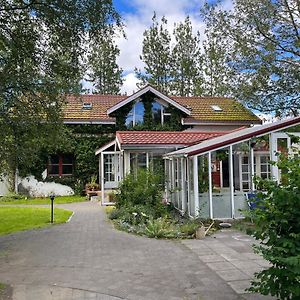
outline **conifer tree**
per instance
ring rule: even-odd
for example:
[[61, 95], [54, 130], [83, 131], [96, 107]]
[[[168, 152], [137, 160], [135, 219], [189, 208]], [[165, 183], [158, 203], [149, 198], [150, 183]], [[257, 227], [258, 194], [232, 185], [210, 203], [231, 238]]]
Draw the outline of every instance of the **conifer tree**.
[[172, 84], [172, 93], [181, 96], [198, 95], [202, 93], [202, 82], [201, 71], [202, 61], [200, 45], [200, 39], [199, 32], [194, 36], [192, 25], [189, 17], [186, 17], [185, 21], [181, 23], [175, 24], [174, 30], [175, 44], [172, 50], [171, 72]]
[[115, 32], [114, 26], [110, 25], [103, 30], [103, 34], [100, 36], [98, 40], [94, 41], [91, 46], [91, 51], [89, 55], [89, 63], [91, 71], [88, 74], [89, 77], [88, 80], [94, 83], [95, 88], [94, 93], [105, 94], [119, 94], [122, 83], [122, 69], [118, 65], [116, 60], [120, 53], [120, 50], [114, 42]]
[[160, 25], [157, 20], [155, 12], [152, 20], [152, 24], [150, 28], [144, 32], [143, 49], [140, 58], [145, 64], [144, 71], [136, 69], [136, 73], [137, 77], [141, 80], [142, 84], [141, 85], [148, 83], [154, 86], [160, 90], [169, 94], [170, 90], [171, 66], [172, 59], [171, 56], [171, 50], [170, 46], [171, 38], [170, 34], [166, 27], [167, 27], [167, 19], [164, 17], [162, 17]]

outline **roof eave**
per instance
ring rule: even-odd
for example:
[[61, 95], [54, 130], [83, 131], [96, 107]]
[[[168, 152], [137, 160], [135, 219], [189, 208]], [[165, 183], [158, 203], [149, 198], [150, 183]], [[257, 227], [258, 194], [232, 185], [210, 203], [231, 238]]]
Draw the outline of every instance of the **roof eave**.
[[185, 107], [181, 105], [174, 100], [160, 92], [153, 87], [149, 85], [146, 86], [130, 96], [111, 107], [107, 110], [107, 114], [109, 115], [123, 106], [127, 104], [136, 99], [145, 93], [149, 91], [156, 95], [158, 97], [164, 100], [188, 115], [191, 115], [191, 111]]
[[211, 125], [236, 125], [240, 126], [247, 125], [255, 125], [262, 124], [262, 121], [260, 120], [256, 120], [238, 121], [229, 121], [231, 120], [225, 121], [205, 121], [201, 120], [189, 121], [185, 121], [183, 117], [182, 119], [182, 125]]
[[63, 122], [64, 124], [75, 125], [85, 124], [96, 125], [115, 125], [116, 123], [115, 121], [103, 120], [64, 120]]

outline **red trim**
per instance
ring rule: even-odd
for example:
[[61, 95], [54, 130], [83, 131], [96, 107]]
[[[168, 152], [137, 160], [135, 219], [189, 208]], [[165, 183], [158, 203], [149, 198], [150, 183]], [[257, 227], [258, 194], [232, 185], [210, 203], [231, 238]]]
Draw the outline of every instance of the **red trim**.
[[195, 150], [186, 154], [189, 156], [191, 156], [199, 154], [218, 148], [225, 146], [227, 146], [236, 142], [241, 142], [242, 140], [246, 140], [256, 136], [264, 134], [269, 132], [287, 127], [291, 125], [294, 125], [300, 122], [300, 117], [297, 117], [290, 120], [288, 120], [279, 124], [275, 124], [272, 126], [265, 128], [263, 128], [257, 131], [253, 132], [251, 132], [242, 136], [223, 141], [213, 145], [208, 146], [199, 150]]
[[[51, 164], [51, 160], [50, 159], [48, 160], [47, 171], [47, 176], [58, 176], [60, 177], [65, 176], [69, 176], [73, 175], [74, 167], [74, 158], [72, 158], [72, 163], [69, 164], [63, 163], [63, 159], [64, 155], [62, 154], [58, 154], [59, 159], [58, 164]], [[65, 166], [66, 165], [72, 165], [72, 174], [63, 174], [63, 166]], [[50, 166], [58, 166], [58, 174], [50, 174]]]

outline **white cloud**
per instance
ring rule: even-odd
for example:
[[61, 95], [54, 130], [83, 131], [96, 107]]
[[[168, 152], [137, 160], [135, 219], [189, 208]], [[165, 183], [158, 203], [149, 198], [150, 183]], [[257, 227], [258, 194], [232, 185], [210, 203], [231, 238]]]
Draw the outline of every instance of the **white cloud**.
[[123, 85], [121, 89], [121, 94], [126, 94], [130, 95], [136, 91], [137, 89], [137, 83], [141, 82], [136, 78], [134, 73], [130, 73], [125, 76], [124, 75], [124, 80]]
[[[203, 4], [204, 0], [132, 0], [129, 5], [135, 8], [134, 12], [123, 15], [125, 26], [126, 40], [122, 37], [117, 38], [116, 42], [120, 50], [120, 55], [118, 59], [119, 66], [123, 69], [125, 74], [129, 74], [125, 78], [124, 84], [122, 88], [122, 93], [126, 92], [131, 95], [132, 91], [132, 84], [136, 79], [134, 75], [134, 68], [143, 69], [144, 64], [139, 58], [142, 52], [143, 33], [152, 23], [153, 12], [156, 12], [158, 21], [164, 15], [168, 21], [168, 28], [170, 32], [172, 32], [174, 23], [182, 22], [188, 14], [189, 15], [195, 32], [199, 31], [201, 36], [204, 37], [204, 25], [200, 18], [199, 13], [200, 8]], [[230, 9], [232, 6], [232, 0], [224, 0], [224, 9]]]

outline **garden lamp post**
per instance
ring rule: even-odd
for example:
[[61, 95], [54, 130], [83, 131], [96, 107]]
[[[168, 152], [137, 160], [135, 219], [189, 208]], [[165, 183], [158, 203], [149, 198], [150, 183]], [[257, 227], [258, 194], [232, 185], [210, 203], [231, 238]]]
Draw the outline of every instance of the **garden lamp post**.
[[54, 215], [53, 217], [54, 212], [53, 208], [54, 204], [54, 200], [55, 196], [54, 194], [50, 194], [50, 197], [49, 195], [51, 202], [51, 218], [50, 222], [53, 223]]

